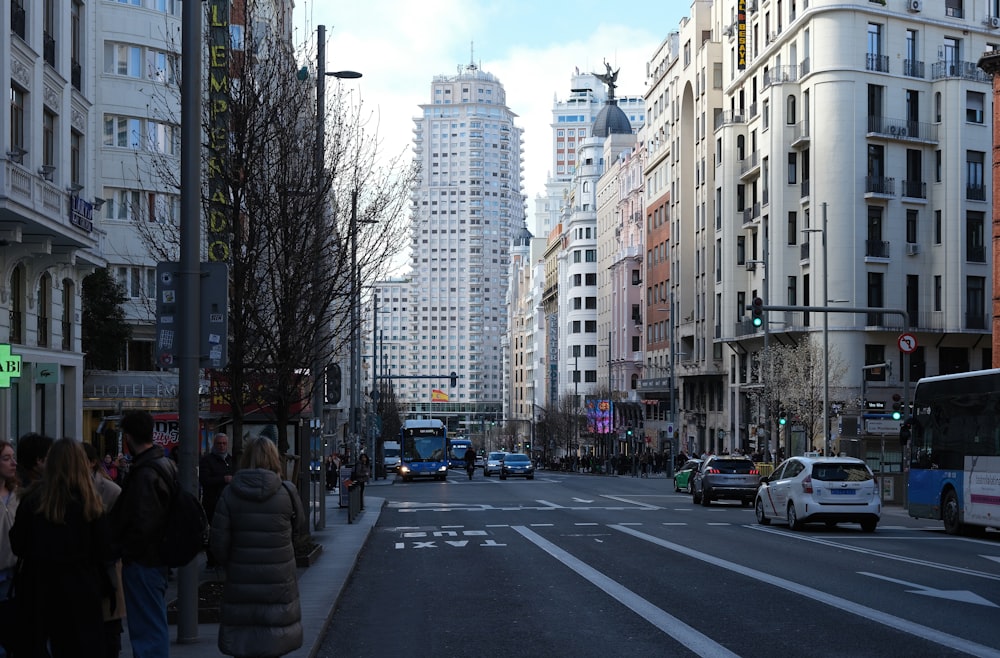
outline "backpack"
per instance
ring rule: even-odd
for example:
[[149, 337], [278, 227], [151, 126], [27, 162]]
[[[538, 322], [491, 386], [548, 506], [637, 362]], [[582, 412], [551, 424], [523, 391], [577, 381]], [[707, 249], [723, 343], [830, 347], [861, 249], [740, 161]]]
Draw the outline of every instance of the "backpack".
[[175, 478], [156, 460], [151, 464], [165, 480], [172, 484], [172, 494], [168, 505], [163, 535], [159, 542], [158, 553], [163, 564], [169, 567], [180, 567], [189, 564], [205, 546], [208, 540], [209, 524], [202, 506], [196, 495], [183, 489]]

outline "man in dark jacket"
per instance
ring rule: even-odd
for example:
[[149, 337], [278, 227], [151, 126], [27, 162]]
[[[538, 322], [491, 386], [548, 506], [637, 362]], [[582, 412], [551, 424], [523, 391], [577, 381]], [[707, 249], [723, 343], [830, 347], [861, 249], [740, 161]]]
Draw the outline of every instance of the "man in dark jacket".
[[[199, 480], [202, 490], [202, 505], [209, 523], [212, 521], [217, 503], [225, 486], [229, 484], [233, 476], [233, 463], [228, 451], [228, 435], [220, 432], [214, 435], [212, 450], [202, 457], [199, 464]], [[216, 566], [216, 561], [209, 550], [206, 555], [207, 566]]]
[[[134, 460], [111, 516], [114, 542], [122, 558], [122, 577], [130, 642], [134, 658], [169, 658], [169, 633], [166, 612], [167, 568], [159, 558], [158, 549], [166, 523], [167, 510], [176, 480], [176, 464], [164, 455], [163, 447], [153, 444], [153, 417], [146, 411], [133, 411], [125, 413], [120, 422], [120, 429]], [[172, 475], [172, 481], [165, 480], [159, 469]], [[152, 464], [160, 461], [160, 469]]]

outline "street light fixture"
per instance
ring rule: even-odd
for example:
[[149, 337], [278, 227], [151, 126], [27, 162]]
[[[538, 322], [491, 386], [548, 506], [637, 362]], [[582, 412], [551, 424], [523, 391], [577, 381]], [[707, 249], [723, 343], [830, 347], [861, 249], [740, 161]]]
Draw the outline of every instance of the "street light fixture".
[[[318, 25], [317, 31], [316, 131], [316, 147], [314, 156], [315, 186], [317, 195], [322, 195], [325, 158], [325, 79], [328, 75], [340, 79], [355, 79], [361, 77], [361, 73], [350, 71], [326, 72], [325, 67], [325, 52], [326, 30], [325, 25]], [[323, 346], [318, 343], [321, 337], [318, 316], [315, 333], [314, 358], [311, 368], [313, 376], [313, 409], [312, 430], [319, 441], [323, 464], [326, 458], [326, 450], [322, 442], [324, 398], [323, 389], [320, 379], [326, 368], [322, 358]], [[302, 454], [304, 479], [301, 488], [308, 493], [310, 473], [304, 460], [306, 456]], [[325, 526], [325, 505], [320, 503], [316, 523], [317, 529]], [[314, 265], [316, 280], [321, 279], [323, 264], [318, 256], [322, 251], [318, 249]], [[351, 294], [352, 318], [356, 317], [355, 312], [356, 292], [352, 266]], [[325, 495], [325, 468], [320, 468], [320, 496]], [[297, 73], [298, 80], [305, 81], [308, 77], [308, 67], [303, 67]], [[354, 395], [355, 375], [352, 371], [351, 398], [352, 414], [356, 399]], [[316, 240], [319, 246], [319, 229]], [[325, 208], [327, 204], [319, 204]]]

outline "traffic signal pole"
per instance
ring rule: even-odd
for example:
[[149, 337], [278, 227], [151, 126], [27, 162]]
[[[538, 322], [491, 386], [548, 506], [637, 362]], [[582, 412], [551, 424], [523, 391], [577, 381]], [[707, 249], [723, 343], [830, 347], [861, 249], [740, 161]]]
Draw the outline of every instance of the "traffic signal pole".
[[[760, 307], [764, 311], [780, 311], [803, 312], [860, 314], [877, 313], [902, 316], [903, 332], [909, 328], [909, 315], [907, 310], [879, 307], [812, 306], [773, 305], [764, 304]], [[903, 393], [901, 405], [902, 409], [908, 409], [910, 400], [910, 352], [902, 351], [902, 373]], [[767, 337], [767, 325], [766, 318], [764, 318], [765, 338]], [[748, 305], [746, 309], [753, 310], [756, 305]]]

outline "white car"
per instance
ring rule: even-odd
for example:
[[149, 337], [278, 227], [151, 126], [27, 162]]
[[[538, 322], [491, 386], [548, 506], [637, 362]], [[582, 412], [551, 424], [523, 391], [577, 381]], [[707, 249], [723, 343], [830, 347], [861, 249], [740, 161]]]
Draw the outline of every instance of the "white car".
[[768, 526], [772, 519], [784, 520], [792, 530], [801, 530], [805, 523], [822, 522], [830, 528], [841, 522], [859, 523], [864, 532], [874, 532], [880, 519], [881, 502], [875, 477], [865, 462], [859, 459], [846, 457], [804, 457], [788, 458], [769, 476], [762, 479], [755, 498], [755, 512], [758, 523]]
[[484, 476], [488, 477], [492, 474], [495, 473], [499, 474], [501, 470], [501, 466], [503, 458], [506, 453], [501, 451], [502, 452], [490, 452], [487, 456], [484, 467]]

